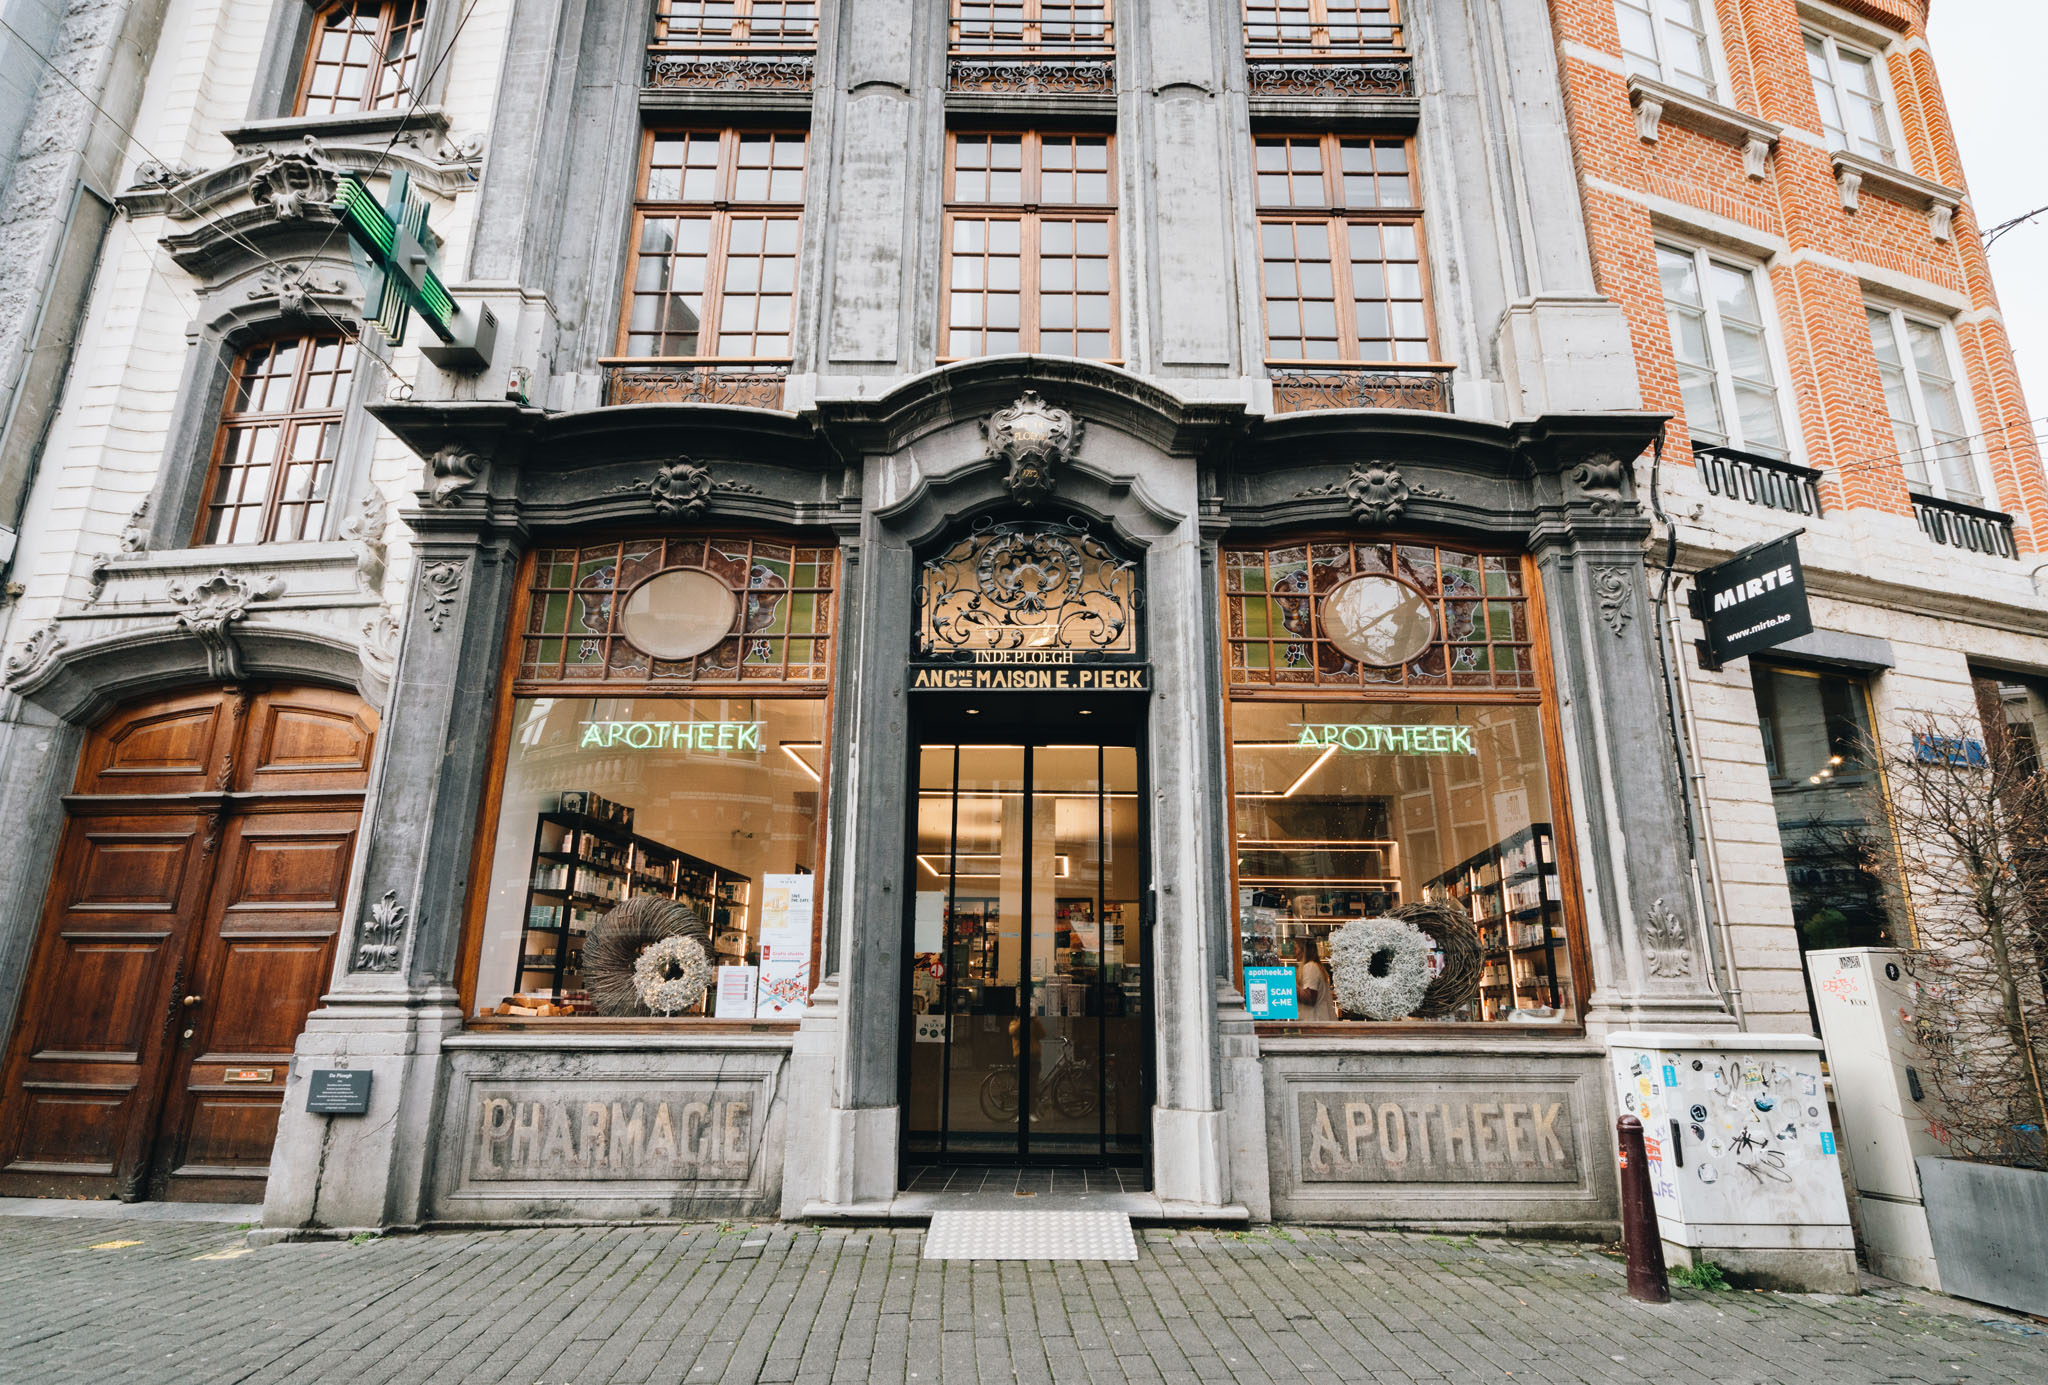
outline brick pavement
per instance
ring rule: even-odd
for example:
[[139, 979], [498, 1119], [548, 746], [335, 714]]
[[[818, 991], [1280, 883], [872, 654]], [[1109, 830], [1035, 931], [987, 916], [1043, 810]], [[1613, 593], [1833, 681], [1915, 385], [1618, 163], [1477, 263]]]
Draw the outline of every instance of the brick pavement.
[[1150, 1382], [1650, 1381], [1659, 1384], [1813, 1381], [2038, 1382], [2048, 1378], [2048, 1336], [1973, 1306], [1909, 1290], [1844, 1297], [1677, 1290], [1673, 1305], [1651, 1308], [1625, 1299], [1620, 1264], [1580, 1245], [1300, 1228], [1141, 1231], [1137, 1263], [921, 1261], [921, 1230], [738, 1224], [449, 1233], [248, 1248], [234, 1226], [23, 1217], [0, 1220], [0, 1381], [289, 1382], [301, 1383], [505, 1382], [509, 1385], [622, 1385], [626, 1382]]

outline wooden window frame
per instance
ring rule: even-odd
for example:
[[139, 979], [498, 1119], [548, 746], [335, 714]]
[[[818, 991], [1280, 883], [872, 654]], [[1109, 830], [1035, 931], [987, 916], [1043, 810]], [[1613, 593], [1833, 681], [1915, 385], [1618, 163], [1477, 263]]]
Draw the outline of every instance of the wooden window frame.
[[[1702, 302], [1698, 311], [1713, 358], [1707, 365], [1721, 417], [1722, 440], [1716, 445], [1796, 465], [1802, 463], [1801, 435], [1791, 390], [1782, 380], [1780, 326], [1768, 274], [1762, 265], [1675, 239], [1660, 238], [1653, 241], [1653, 256], [1666, 253], [1691, 259]], [[1749, 281], [1759, 309], [1774, 408], [1783, 440], [1781, 453], [1769, 451], [1770, 444], [1750, 438], [1743, 424], [1734, 368], [1719, 301], [1711, 286], [1711, 270], [1717, 267], [1744, 275]], [[1669, 319], [1673, 309], [1660, 284], [1660, 303]], [[1675, 339], [1672, 344], [1674, 363], [1679, 365]], [[1689, 369], [1699, 369], [1697, 362], [1681, 362]]]
[[1010, 42], [991, 37], [962, 38], [961, 0], [950, 0], [948, 19], [948, 42], [950, 55], [1027, 54], [1048, 56], [1112, 54], [1115, 50], [1115, 20], [1113, 0], [1100, 0], [1102, 32], [1099, 41], [1084, 43], [1077, 41], [1044, 41], [1044, 0], [1018, 0], [1024, 33], [1016, 42]]
[[[1842, 123], [1842, 150], [1911, 173], [1903, 152], [1903, 133], [1896, 119], [1890, 65], [1885, 52], [1843, 39], [1826, 29], [1805, 26], [1801, 31], [1803, 56], [1807, 42], [1819, 44], [1827, 82]], [[1867, 99], [1868, 94], [1854, 91], [1845, 80], [1844, 54], [1867, 60], [1877, 85], [1874, 119], [1885, 145], [1876, 152], [1855, 148], [1859, 137], [1849, 129], [1845, 102], [1849, 99]], [[1824, 112], [1820, 120], [1823, 139], [1828, 139]]]
[[[804, 149], [803, 182], [807, 191], [810, 177], [808, 128], [691, 125], [643, 128], [630, 224], [614, 354], [604, 364], [627, 366], [682, 364], [711, 367], [786, 366], [793, 362], [797, 326], [796, 310], [803, 246], [804, 196], [792, 201], [736, 201], [731, 198], [738, 170], [738, 151], [744, 137], [763, 135], [801, 140]], [[691, 355], [628, 355], [632, 311], [643, 226], [650, 216], [699, 218], [710, 222], [712, 229], [707, 253], [703, 306], [697, 331], [699, 351]], [[791, 286], [790, 351], [779, 355], [718, 355], [716, 351], [725, 296], [724, 278], [734, 217], [788, 220], [797, 224], [797, 243], [791, 257], [797, 271]], [[719, 137], [718, 187], [712, 200], [655, 201], [645, 196], [653, 152], [658, 138], [713, 134]]]
[[[1334, 301], [1341, 355], [1335, 358], [1277, 357], [1272, 354], [1268, 301], [1263, 280], [1263, 236], [1260, 244], [1262, 349], [1269, 370], [1308, 371], [1337, 367], [1364, 367], [1420, 371], [1452, 369], [1452, 364], [1443, 360], [1435, 310], [1425, 216], [1420, 191], [1415, 139], [1411, 136], [1392, 137], [1320, 131], [1261, 130], [1253, 131], [1255, 217], [1260, 230], [1270, 224], [1321, 224], [1330, 238]], [[1415, 234], [1429, 361], [1406, 361], [1365, 358], [1360, 352], [1356, 315], [1358, 301], [1353, 284], [1347, 236], [1339, 234], [1355, 224], [1410, 225]], [[1406, 151], [1412, 205], [1405, 208], [1356, 208], [1343, 205], [1341, 151], [1344, 142], [1391, 143], [1397, 137]], [[1256, 149], [1262, 140], [1319, 141], [1325, 202], [1314, 206], [1268, 206], [1257, 203]]]
[[[1704, 93], [1694, 90], [1687, 75], [1676, 71], [1669, 51], [1667, 25], [1671, 22], [1659, 10], [1654, 0], [1625, 0], [1631, 8], [1648, 11], [1656, 69], [1643, 75], [1707, 100], [1720, 102], [1726, 89], [1726, 80], [1722, 71], [1717, 36], [1718, 17], [1713, 0], [1688, 0], [1698, 22], [1703, 56], [1707, 70], [1705, 77], [1710, 89]], [[1617, 50], [1627, 67], [1631, 61], [1620, 36], [1620, 14], [1616, 9]]]
[[[254, 342], [238, 351], [230, 365], [192, 542], [195, 547], [214, 547], [248, 543], [303, 542], [320, 539], [334, 494], [333, 481], [342, 464], [340, 440], [360, 358], [356, 341], [345, 331], [331, 330], [278, 335]], [[229, 437], [256, 424], [275, 425], [282, 436], [263, 507], [258, 539], [216, 539], [208, 536], [218, 511], [239, 506], [222, 506], [217, 500]], [[328, 493], [322, 500], [291, 503], [322, 510], [320, 521], [297, 539], [278, 539], [277, 528], [285, 504], [284, 487], [292, 438], [304, 427], [324, 427], [332, 424], [336, 430], [334, 454], [325, 458], [329, 482]], [[290, 407], [278, 413], [240, 413], [234, 407], [246, 367], [254, 353], [273, 350], [293, 340], [301, 344], [289, 387]], [[310, 374], [317, 344], [334, 341], [348, 357], [347, 380], [339, 386], [339, 401], [331, 407], [304, 410], [297, 406]]]
[[[486, 783], [478, 805], [457, 977], [463, 1027], [477, 1030], [615, 1031], [700, 1034], [795, 1031], [798, 1019], [719, 1019], [714, 1016], [648, 1018], [479, 1016], [475, 1012], [483, 940], [516, 704], [521, 698], [552, 697], [792, 700], [822, 702], [822, 740], [817, 788], [819, 807], [813, 848], [821, 887], [834, 863], [827, 853], [833, 786], [831, 750], [837, 693], [837, 659], [845, 580], [844, 550], [836, 534], [781, 527], [738, 527], [693, 534], [708, 540], [772, 542], [834, 550], [832, 622], [824, 638], [825, 667], [818, 681], [679, 679], [589, 682], [519, 679], [531, 609], [538, 556], [543, 549], [646, 539], [675, 539], [675, 532], [643, 529], [561, 534], [533, 544], [520, 559], [515, 597], [510, 604], [493, 718]], [[812, 989], [820, 983], [826, 889], [814, 890], [811, 953]]]
[[1255, 59], [1281, 56], [1313, 57], [1384, 53], [1404, 50], [1404, 42], [1400, 0], [1382, 0], [1386, 7], [1384, 20], [1369, 21], [1350, 11], [1336, 22], [1340, 26], [1384, 28], [1390, 36], [1386, 42], [1354, 41], [1334, 41], [1328, 0], [1308, 0], [1306, 20], [1298, 21], [1312, 31], [1307, 41], [1290, 41], [1279, 36], [1282, 26], [1295, 22], [1284, 19], [1277, 7], [1259, 22], [1272, 26], [1274, 36], [1264, 39], [1255, 32], [1254, 19], [1248, 5], [1243, 10], [1242, 23], [1247, 54]]
[[752, 31], [752, 19], [759, 0], [727, 0], [732, 5], [731, 26], [723, 40], [705, 36], [700, 25], [695, 36], [676, 37], [669, 28], [674, 0], [661, 0], [654, 13], [654, 36], [649, 46], [656, 51], [676, 53], [765, 52], [814, 52], [817, 45], [818, 2], [812, 0], [809, 33], [803, 37], [790, 37], [785, 27], [769, 38], [758, 38]]
[[[329, 0], [315, 9], [303, 54], [291, 114], [338, 117], [404, 108], [419, 98], [424, 45], [431, 0], [421, 0], [411, 26], [412, 40], [400, 61], [401, 70], [409, 63], [412, 75], [405, 84], [394, 91], [388, 102], [377, 100], [378, 76], [388, 68], [379, 58], [370, 65], [372, 80], [363, 99], [352, 107], [319, 112], [307, 111], [326, 15], [345, 6], [353, 8], [354, 0]], [[371, 46], [373, 53], [381, 53], [400, 9], [410, 0], [382, 0], [379, 6], [379, 25]]]
[[[1040, 296], [1038, 229], [1045, 220], [1106, 223], [1109, 231], [1107, 296], [1110, 307], [1110, 354], [1103, 357], [1072, 357], [1121, 364], [1121, 295], [1119, 213], [1116, 197], [1119, 172], [1116, 136], [1112, 131], [993, 127], [948, 129], [944, 171], [944, 202], [938, 361], [943, 363], [974, 358], [949, 354], [953, 289], [954, 227], [957, 217], [989, 221], [1008, 220], [1020, 223], [1019, 284], [1019, 353], [1040, 352], [1039, 300]], [[1102, 138], [1106, 152], [1105, 178], [1111, 200], [1106, 203], [1042, 203], [1042, 145], [1045, 138]], [[1015, 202], [955, 200], [958, 139], [1013, 135], [1021, 137], [1020, 199]]]
[[[1565, 757], [1566, 743], [1557, 703], [1549, 626], [1540, 572], [1533, 556], [1514, 547], [1404, 532], [1362, 533], [1356, 530], [1313, 530], [1263, 535], [1223, 546], [1227, 551], [1270, 551], [1292, 545], [1382, 543], [1511, 558], [1519, 564], [1527, 622], [1527, 641], [1537, 686], [1531, 689], [1384, 686], [1368, 688], [1323, 684], [1249, 685], [1230, 682], [1228, 565], [1220, 553], [1215, 576], [1223, 656], [1218, 672], [1222, 694], [1227, 841], [1236, 841], [1237, 815], [1235, 709], [1245, 703], [1343, 704], [1371, 703], [1533, 706], [1538, 709], [1543, 742], [1551, 828], [1572, 981], [1572, 1018], [1537, 1028], [1513, 1024], [1514, 1033], [1582, 1036], [1593, 976]], [[1393, 1036], [1496, 1035], [1511, 1026], [1505, 1021], [1258, 1020], [1254, 1026], [1261, 1035], [1346, 1036], [1374, 1043]], [[1243, 927], [1231, 928], [1230, 977], [1243, 986]], [[1239, 899], [1237, 852], [1229, 851], [1228, 899]]]
[[[1863, 304], [1867, 322], [1873, 318], [1886, 318], [1900, 363], [1918, 443], [1916, 451], [1898, 457], [1901, 479], [1910, 494], [1995, 510], [2002, 500], [1980, 444], [1984, 434], [1952, 322], [1932, 314], [1910, 310], [1882, 300], [1866, 299]], [[1914, 326], [1936, 332], [1964, 431], [1951, 445], [1939, 441], [1926, 398], [1926, 387], [1909, 333]], [[1952, 487], [1942, 467], [1942, 447], [1961, 446], [1979, 493], [1975, 500], [1950, 495]], [[1917, 483], [1907, 473], [1907, 466], [1917, 461], [1924, 475]], [[1888, 429], [1895, 426], [1887, 396], [1885, 415]], [[1877, 369], [1875, 340], [1871, 342], [1872, 370]]]

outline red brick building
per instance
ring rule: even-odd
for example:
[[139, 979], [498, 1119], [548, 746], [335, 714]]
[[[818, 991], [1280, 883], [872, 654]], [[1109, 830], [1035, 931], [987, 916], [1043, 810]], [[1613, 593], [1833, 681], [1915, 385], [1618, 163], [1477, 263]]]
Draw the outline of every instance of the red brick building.
[[1884, 898], [1841, 844], [1881, 826], [1882, 777], [1847, 747], [1861, 729], [1894, 744], [1933, 714], [1967, 709], [2041, 726], [2048, 626], [2035, 578], [2048, 537], [2048, 490], [1926, 33], [1929, 0], [1550, 0], [1567, 110], [1599, 286], [1628, 313], [1646, 408], [1671, 412], [1659, 486], [1684, 569], [1697, 569], [1754, 542], [1802, 527], [1817, 634], [1716, 673], [1698, 668], [1676, 590], [1665, 613], [1677, 636], [1702, 835], [1702, 880], [1725, 972], [1751, 1028], [1807, 1028], [1800, 950], [1905, 941], [1908, 905]]

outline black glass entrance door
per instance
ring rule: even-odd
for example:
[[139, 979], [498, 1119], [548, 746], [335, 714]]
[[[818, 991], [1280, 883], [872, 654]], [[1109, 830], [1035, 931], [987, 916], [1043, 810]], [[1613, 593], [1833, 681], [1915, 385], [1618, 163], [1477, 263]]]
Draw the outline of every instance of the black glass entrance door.
[[906, 1099], [908, 1153], [913, 1159], [968, 1163], [1136, 1164], [1143, 1161], [1149, 1026], [1145, 1020], [1142, 841], [1138, 751], [1128, 744], [924, 744], [919, 755]]

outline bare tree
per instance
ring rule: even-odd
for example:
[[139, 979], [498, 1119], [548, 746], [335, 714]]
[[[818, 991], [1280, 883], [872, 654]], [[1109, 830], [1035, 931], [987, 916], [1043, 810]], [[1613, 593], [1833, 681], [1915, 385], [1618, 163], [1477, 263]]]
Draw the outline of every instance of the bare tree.
[[2000, 717], [1921, 713], [1909, 718], [1916, 728], [1908, 744], [1883, 754], [1893, 840], [1868, 843], [1868, 864], [1910, 909], [1913, 942], [1908, 950], [1918, 985], [1917, 1026], [1924, 1057], [1922, 1075], [1941, 1109], [1931, 1131], [1957, 1158], [2048, 1168], [2048, 1097], [2044, 1097], [2048, 1068], [2048, 778], [2031, 747], [2012, 735]]

